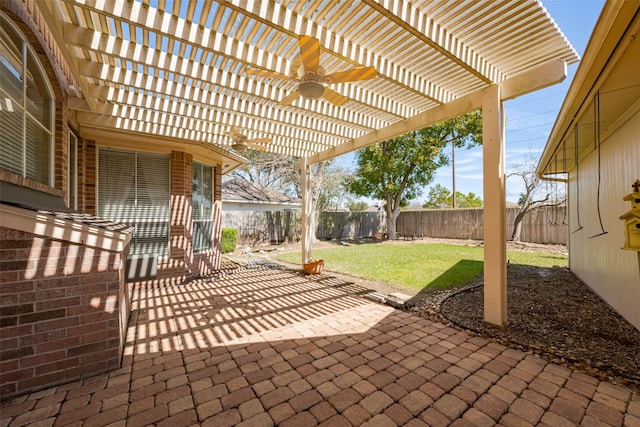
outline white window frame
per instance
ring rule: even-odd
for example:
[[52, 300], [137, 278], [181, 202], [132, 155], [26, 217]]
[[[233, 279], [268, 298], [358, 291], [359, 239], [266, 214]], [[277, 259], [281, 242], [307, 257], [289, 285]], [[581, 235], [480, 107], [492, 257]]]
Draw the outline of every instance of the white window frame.
[[[211, 180], [210, 184], [211, 194], [210, 200], [211, 204], [209, 218], [196, 218], [195, 215], [196, 211], [195, 206], [192, 206], [192, 244], [194, 254], [207, 253], [214, 250], [213, 239], [213, 228], [212, 228], [210, 237], [207, 241], [207, 243], [204, 247], [196, 246], [196, 242], [199, 244], [200, 240], [197, 235], [196, 230], [196, 223], [208, 223], [212, 227], [215, 225], [214, 217], [215, 193], [214, 189], [215, 175], [215, 167], [210, 165], [205, 164], [193, 161], [192, 166], [192, 175], [194, 175], [197, 167], [202, 171], [206, 168], [211, 169]], [[194, 202], [193, 191], [192, 193], [192, 205]], [[202, 213], [202, 207], [197, 211]], [[203, 172], [200, 176], [204, 176]]]
[[[49, 138], [48, 149], [49, 154], [47, 169], [48, 167], [47, 182], [42, 183], [52, 187], [54, 186], [54, 178], [55, 170], [54, 166], [55, 158], [55, 147], [54, 145], [56, 112], [55, 107], [55, 97], [51, 83], [36, 53], [21, 30], [4, 13], [0, 12], [0, 23], [3, 23], [20, 37], [22, 42], [21, 61], [22, 94], [22, 130], [22, 157], [21, 161], [22, 170], [20, 175], [27, 178], [27, 117], [31, 117], [38, 126], [48, 134]], [[48, 128], [45, 127], [46, 123], [42, 123], [31, 115], [27, 108], [28, 101], [27, 94], [27, 80], [23, 76], [27, 75], [27, 69], [28, 65], [27, 60], [29, 56], [32, 58], [36, 68], [45, 86], [49, 100], [49, 106], [50, 114]], [[0, 99], [4, 101], [2, 93], [2, 89], [0, 87]]]

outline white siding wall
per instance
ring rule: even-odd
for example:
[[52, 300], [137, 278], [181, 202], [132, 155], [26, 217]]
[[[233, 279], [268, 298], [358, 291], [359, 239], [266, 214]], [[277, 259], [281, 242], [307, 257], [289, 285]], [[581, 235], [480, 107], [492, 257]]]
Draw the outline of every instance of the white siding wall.
[[[630, 203], [622, 200], [624, 196], [632, 191], [631, 184], [640, 177], [640, 113], [636, 115], [601, 145], [600, 176], [600, 209], [604, 230], [609, 233], [596, 237], [591, 237], [602, 233], [597, 209], [598, 153], [594, 151], [580, 163], [577, 181], [575, 168], [570, 174], [570, 186], [569, 263], [572, 271], [639, 330], [640, 328], [640, 276], [637, 253], [620, 249], [624, 244], [624, 221], [618, 219], [620, 215], [630, 210]], [[578, 232], [577, 209], [580, 209], [580, 224], [583, 228]]]

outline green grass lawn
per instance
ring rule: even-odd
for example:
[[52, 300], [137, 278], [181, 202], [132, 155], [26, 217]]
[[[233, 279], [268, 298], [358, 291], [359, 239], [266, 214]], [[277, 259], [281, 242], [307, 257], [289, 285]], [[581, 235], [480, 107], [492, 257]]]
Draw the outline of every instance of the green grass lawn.
[[[386, 282], [397, 286], [414, 290], [419, 290], [428, 287], [439, 289], [465, 283], [481, 274], [483, 270], [483, 249], [479, 247], [439, 244], [416, 244], [403, 245], [371, 244], [319, 249], [313, 250], [313, 258], [324, 259], [326, 270], [351, 274], [368, 279]], [[511, 263], [550, 267], [556, 265], [567, 266], [567, 256], [557, 254], [508, 251], [507, 256]], [[279, 255], [277, 259], [285, 262], [299, 263], [301, 256], [299, 251]]]

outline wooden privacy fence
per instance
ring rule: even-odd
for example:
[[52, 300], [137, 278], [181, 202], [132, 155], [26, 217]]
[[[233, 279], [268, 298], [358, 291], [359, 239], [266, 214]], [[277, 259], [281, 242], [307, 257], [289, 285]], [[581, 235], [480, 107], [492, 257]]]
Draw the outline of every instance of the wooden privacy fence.
[[[483, 208], [470, 209], [422, 210], [401, 212], [396, 223], [397, 233], [402, 236], [421, 236], [443, 238], [483, 240]], [[376, 232], [385, 230], [385, 212], [321, 212], [318, 217], [316, 236], [320, 240], [337, 239], [350, 239], [366, 237], [372, 237]], [[521, 241], [549, 244], [566, 244], [567, 240], [566, 207], [544, 207], [531, 211], [522, 222]], [[507, 208], [507, 237], [510, 238], [518, 208]]]
[[316, 231], [316, 238], [321, 240], [338, 239], [353, 239], [369, 237], [373, 237], [376, 232], [382, 232], [385, 227], [385, 212], [319, 212]]
[[[398, 233], [404, 235], [422, 235], [432, 237], [483, 240], [483, 211], [481, 207], [473, 209], [460, 209], [407, 211], [401, 212], [396, 224]], [[529, 212], [522, 222], [521, 241], [548, 244], [567, 244], [567, 224], [566, 207], [542, 207]], [[507, 238], [511, 237], [515, 218], [519, 208], [507, 208]]]
[[[402, 236], [420, 236], [442, 238], [483, 240], [483, 212], [482, 208], [469, 209], [426, 210], [402, 211], [397, 221], [397, 233]], [[238, 229], [238, 244], [278, 243], [299, 241], [301, 230], [301, 215], [299, 211], [285, 212], [262, 212], [224, 211], [221, 226]], [[338, 239], [352, 239], [373, 237], [377, 233], [385, 230], [385, 212], [321, 212], [317, 214], [316, 238], [321, 240]], [[566, 244], [568, 231], [566, 211], [566, 207], [543, 207], [530, 212], [522, 222], [521, 241], [548, 244]], [[507, 238], [510, 238], [518, 208], [507, 208]]]

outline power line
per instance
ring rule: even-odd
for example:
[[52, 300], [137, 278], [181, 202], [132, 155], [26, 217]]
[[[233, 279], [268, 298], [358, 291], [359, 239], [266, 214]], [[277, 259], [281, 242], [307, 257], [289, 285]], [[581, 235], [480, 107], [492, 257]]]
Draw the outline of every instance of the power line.
[[550, 110], [534, 114], [510, 118], [507, 118], [507, 122], [511, 121], [520, 120], [528, 118], [542, 115], [552, 113], [556, 113], [560, 110], [558, 109], [552, 109], [554, 110]]
[[538, 97], [534, 99], [527, 99], [526, 101], [520, 102], [514, 102], [513, 104], [509, 104], [509, 107], [519, 107], [519, 106], [537, 102], [541, 100], [561, 95], [565, 95], [567, 91], [565, 90], [560, 90], [562, 91], [554, 92], [554, 93], [543, 96]]
[[520, 143], [533, 141], [540, 140], [547, 140], [547, 137], [539, 137], [537, 138], [533, 138], [521, 140], [511, 141], [509, 141], [505, 144], [508, 145], [516, 144]]
[[512, 130], [508, 130], [505, 132], [509, 133], [512, 133], [529, 131], [536, 128], [548, 126], [552, 125], [555, 122], [548, 122], [539, 125], [533, 126], [528, 126], [527, 128], [523, 128]]

